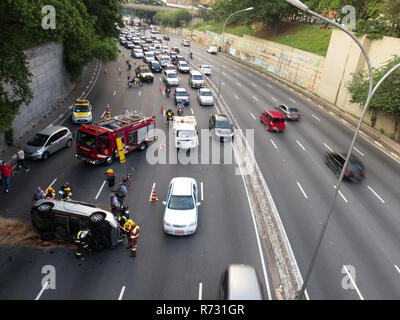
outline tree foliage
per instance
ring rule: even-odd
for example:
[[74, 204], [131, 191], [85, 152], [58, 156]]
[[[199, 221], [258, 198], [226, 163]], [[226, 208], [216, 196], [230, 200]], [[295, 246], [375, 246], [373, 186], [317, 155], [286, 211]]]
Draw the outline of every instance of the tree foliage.
[[[400, 123], [400, 70], [398, 69], [390, 75], [381, 85], [376, 92], [370, 103], [369, 108], [370, 110], [374, 111], [379, 109], [392, 116], [396, 119], [396, 131]], [[367, 71], [362, 71], [352, 75], [352, 79], [346, 83], [346, 87], [351, 95], [351, 99], [350, 102], [364, 105], [367, 99], [369, 87], [369, 76]], [[394, 56], [391, 60], [387, 61], [383, 66], [374, 70], [374, 87], [380, 79], [391, 69], [395, 66], [400, 63], [400, 57]]]
[[166, 26], [170, 26], [174, 28], [178, 28], [188, 24], [192, 18], [191, 14], [188, 10], [184, 9], [180, 9], [178, 10], [166, 12], [161, 12], [161, 11], [154, 15], [153, 20], [157, 20], [157, 21], [161, 22], [162, 25]]
[[[64, 44], [64, 62], [71, 79], [76, 80], [80, 75], [83, 68], [93, 57], [97, 57], [106, 63], [117, 58], [118, 49], [113, 39], [117, 36], [116, 23], [122, 26], [122, 16], [120, 4], [126, 0], [106, 0], [102, 1], [92, 0], [3, 0], [0, 4], [0, 109], [0, 133], [4, 133], [8, 129], [12, 127], [13, 120], [18, 111], [19, 107], [22, 103], [29, 104], [32, 98], [32, 93], [29, 87], [31, 74], [29, 72], [23, 50], [42, 43], [53, 41]], [[42, 29], [42, 20], [47, 13], [42, 13], [42, 8], [47, 5], [55, 7], [56, 19], [56, 29]]]

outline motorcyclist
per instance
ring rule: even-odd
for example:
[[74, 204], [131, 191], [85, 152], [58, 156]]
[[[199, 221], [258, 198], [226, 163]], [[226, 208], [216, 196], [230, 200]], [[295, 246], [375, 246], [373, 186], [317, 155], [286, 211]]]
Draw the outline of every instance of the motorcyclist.
[[170, 95], [171, 90], [170, 85], [169, 83], [166, 84], [165, 93], [168, 98]]
[[173, 115], [173, 112], [171, 108], [167, 111], [167, 121], [172, 121], [173, 117], [174, 113]]
[[128, 60], [127, 59], [128, 69], [129, 70], [131, 70], [132, 66], [130, 61]]
[[181, 102], [179, 105], [178, 103], [177, 110], [177, 115], [179, 116], [183, 116], [183, 110]]
[[190, 52], [190, 59], [193, 59], [193, 54], [194, 53]]

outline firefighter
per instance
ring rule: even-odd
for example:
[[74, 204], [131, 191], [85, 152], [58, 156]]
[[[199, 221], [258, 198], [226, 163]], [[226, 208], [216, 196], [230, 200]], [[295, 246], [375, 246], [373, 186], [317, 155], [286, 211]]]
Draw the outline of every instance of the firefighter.
[[81, 260], [84, 260], [83, 251], [85, 250], [89, 250], [89, 246], [91, 237], [91, 231], [88, 229], [83, 229], [85, 230], [80, 230], [74, 237], [74, 241], [77, 246], [77, 248], [75, 252], [75, 256]]
[[44, 195], [43, 194], [43, 199], [56, 199], [56, 194], [54, 188], [50, 187], [46, 189]]
[[108, 103], [106, 106], [106, 110], [104, 118], [107, 119], [111, 119], [110, 107]]
[[128, 242], [128, 246], [131, 250], [131, 255], [132, 257], [136, 257], [137, 243], [140, 232], [140, 227], [135, 222], [130, 219], [131, 220], [127, 220], [132, 222], [129, 223]]
[[119, 228], [121, 229], [120, 235], [120, 239], [122, 239], [127, 236], [128, 231], [125, 227], [125, 225], [128, 227], [126, 224], [129, 219], [129, 210], [127, 206], [123, 206], [120, 211], [120, 214], [117, 219]]
[[110, 187], [113, 187], [115, 183], [115, 180], [116, 176], [113, 170], [114, 169], [108, 169], [106, 172], [106, 179], [108, 183], [109, 188]]

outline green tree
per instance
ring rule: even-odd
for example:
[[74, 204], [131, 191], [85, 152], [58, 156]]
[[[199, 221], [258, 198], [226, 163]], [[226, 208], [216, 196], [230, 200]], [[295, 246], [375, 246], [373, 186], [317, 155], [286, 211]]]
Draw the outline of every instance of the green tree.
[[[398, 131], [400, 123], [400, 70], [397, 70], [388, 77], [381, 85], [376, 92], [370, 103], [369, 108], [372, 112], [371, 122], [373, 126], [375, 125], [376, 115], [376, 111], [379, 109], [392, 116], [395, 120], [395, 131]], [[352, 79], [346, 83], [346, 87], [351, 95], [351, 99], [350, 102], [364, 105], [367, 99], [369, 86], [369, 77], [367, 71], [363, 71], [352, 75]], [[396, 56], [393, 59], [389, 60], [386, 64], [381, 67], [376, 69], [374, 67], [374, 85], [391, 69], [396, 65], [400, 63], [400, 57]], [[398, 141], [400, 138], [400, 134], [399, 132], [397, 139]]]
[[384, 2], [382, 6], [382, 11], [385, 16], [389, 21], [388, 35], [396, 37], [400, 37], [400, 0], [384, 0]]

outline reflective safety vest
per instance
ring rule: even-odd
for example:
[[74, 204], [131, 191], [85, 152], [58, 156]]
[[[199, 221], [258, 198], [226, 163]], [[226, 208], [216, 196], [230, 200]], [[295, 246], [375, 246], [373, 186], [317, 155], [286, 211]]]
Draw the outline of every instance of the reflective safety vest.
[[84, 230], [80, 230], [77, 234], [77, 235], [74, 236], [74, 241], [76, 244], [80, 244], [83, 245], [84, 248], [88, 247], [88, 245], [84, 240], [86, 239], [86, 235], [85, 237], [82, 237], [82, 234]]

